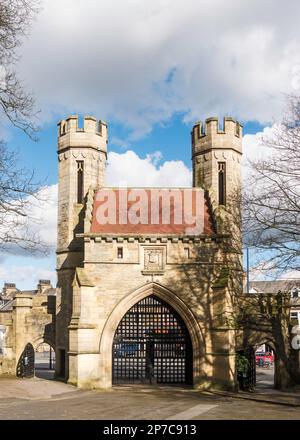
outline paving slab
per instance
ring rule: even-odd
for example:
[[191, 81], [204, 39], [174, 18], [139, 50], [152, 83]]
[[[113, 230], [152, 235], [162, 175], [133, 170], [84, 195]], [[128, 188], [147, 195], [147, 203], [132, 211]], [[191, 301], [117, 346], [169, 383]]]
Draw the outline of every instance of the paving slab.
[[162, 387], [158, 386], [148, 387], [114, 387], [110, 390], [104, 391], [99, 390], [95, 391], [79, 390], [73, 386], [60, 382], [38, 379], [2, 379], [0, 381], [0, 420], [7, 420], [138, 420], [247, 420], [259, 420], [263, 419], [276, 420], [280, 419], [295, 420], [300, 420], [300, 407], [290, 407], [280, 404], [274, 405], [267, 402], [234, 399], [230, 396], [222, 396], [205, 393], [186, 387]]

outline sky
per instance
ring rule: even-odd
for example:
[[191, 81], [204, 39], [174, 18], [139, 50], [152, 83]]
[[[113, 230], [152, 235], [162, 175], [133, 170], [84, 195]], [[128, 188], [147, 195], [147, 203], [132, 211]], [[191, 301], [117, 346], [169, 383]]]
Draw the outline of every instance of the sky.
[[0, 254], [0, 287], [5, 282], [15, 282], [20, 289], [33, 289], [40, 278], [48, 278], [56, 284], [55, 263], [57, 177], [57, 122], [71, 114], [92, 115], [107, 122], [109, 127], [108, 164], [106, 171], [106, 184], [113, 185], [124, 183], [134, 186], [191, 186], [191, 156], [190, 133], [193, 123], [211, 116], [233, 116], [244, 125], [244, 160], [264, 154], [259, 141], [261, 133], [269, 132], [280, 119], [284, 110], [285, 94], [294, 93], [300, 90], [300, 29], [299, 24], [300, 2], [289, 0], [289, 7], [281, 1], [235, 0], [188, 0], [184, 2], [177, 0], [109, 0], [41, 0], [42, 8], [20, 50], [20, 59], [16, 67], [27, 89], [32, 90], [35, 96], [40, 129], [37, 142], [33, 142], [20, 132], [0, 120], [0, 129], [10, 148], [18, 150], [21, 165], [34, 170], [37, 179], [42, 181], [46, 203], [33, 208], [39, 223], [31, 226], [38, 230], [51, 249], [50, 255], [28, 255], [16, 250], [13, 254]]

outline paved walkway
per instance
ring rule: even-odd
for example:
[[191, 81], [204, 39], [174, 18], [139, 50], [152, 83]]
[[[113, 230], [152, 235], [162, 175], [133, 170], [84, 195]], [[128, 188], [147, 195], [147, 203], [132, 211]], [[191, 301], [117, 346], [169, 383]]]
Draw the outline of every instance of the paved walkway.
[[274, 369], [272, 368], [268, 369], [264, 368], [257, 368], [256, 375], [256, 383], [255, 392], [245, 392], [241, 391], [238, 393], [234, 393], [217, 391], [212, 393], [219, 396], [230, 397], [237, 399], [249, 400], [254, 401], [263, 402], [273, 404], [279, 404], [287, 406], [296, 407], [300, 407], [300, 388], [288, 391], [279, 391], [274, 389]]
[[0, 378], [0, 419], [43, 419], [64, 419], [117, 420], [173, 420], [180, 419], [184, 420], [207, 419], [279, 419], [300, 420], [300, 406], [293, 406], [236, 398], [229, 395], [219, 395], [208, 393], [204, 393], [188, 388], [150, 386], [122, 387], [115, 387], [109, 391], [83, 391], [65, 383], [38, 378], [30, 379], [22, 379]]
[[300, 391], [296, 392], [283, 392], [276, 390], [269, 389], [264, 391], [246, 392], [233, 393], [229, 392], [219, 391], [213, 391], [212, 394], [217, 396], [221, 396], [229, 398], [237, 399], [267, 403], [287, 406], [300, 408]]

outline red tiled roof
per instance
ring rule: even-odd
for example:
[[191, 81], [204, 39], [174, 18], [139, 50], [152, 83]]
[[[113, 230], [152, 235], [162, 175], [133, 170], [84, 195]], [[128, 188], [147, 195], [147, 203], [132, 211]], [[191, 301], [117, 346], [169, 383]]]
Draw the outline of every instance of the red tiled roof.
[[[190, 232], [193, 225], [189, 219], [186, 221], [185, 211], [191, 213], [196, 218], [196, 208], [198, 208], [197, 223], [200, 227], [195, 235], [203, 234], [210, 235], [214, 233], [213, 225], [210, 215], [207, 201], [204, 196], [204, 191], [199, 188], [104, 188], [95, 193], [92, 217], [91, 233], [102, 234], [139, 234], [143, 235], [152, 234], [194, 235]], [[136, 224], [132, 224], [129, 219], [128, 212], [135, 212], [138, 217], [144, 217]], [[162, 220], [163, 213], [168, 213], [168, 205], [170, 210], [170, 218], [167, 222]], [[175, 212], [182, 221], [174, 221], [174, 216]], [[188, 209], [188, 200], [191, 200], [191, 209]], [[124, 202], [125, 212], [122, 208], [122, 200]], [[156, 215], [156, 225], [152, 220]], [[110, 213], [109, 221], [105, 220]], [[183, 202], [178, 204], [178, 199]], [[163, 194], [163, 198], [159, 197]]]

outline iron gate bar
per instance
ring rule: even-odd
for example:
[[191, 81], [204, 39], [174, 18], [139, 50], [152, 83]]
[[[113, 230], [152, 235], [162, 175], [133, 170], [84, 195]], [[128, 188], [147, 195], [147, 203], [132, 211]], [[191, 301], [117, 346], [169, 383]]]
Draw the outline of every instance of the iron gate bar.
[[174, 309], [158, 297], [152, 295], [145, 298], [133, 306], [124, 316], [119, 324], [114, 337], [112, 354], [113, 358], [113, 384], [128, 383], [192, 384], [192, 346], [188, 330], [182, 319]]
[[17, 377], [22, 377], [30, 378], [34, 376], [34, 369], [35, 353], [32, 344], [28, 343], [25, 347], [24, 350], [21, 355], [17, 366], [17, 371], [16, 373]]

